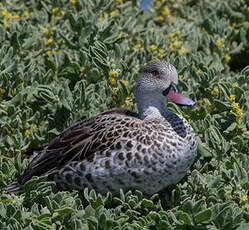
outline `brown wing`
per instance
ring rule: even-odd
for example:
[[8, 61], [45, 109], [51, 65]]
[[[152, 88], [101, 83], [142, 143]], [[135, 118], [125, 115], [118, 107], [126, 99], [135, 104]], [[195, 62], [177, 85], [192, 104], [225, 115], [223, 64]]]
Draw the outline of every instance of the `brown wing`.
[[[18, 179], [18, 183], [22, 185], [27, 181], [33, 176], [37, 176], [49, 173], [51, 171], [62, 168], [66, 164], [72, 161], [79, 161], [90, 157], [97, 151], [103, 150], [111, 145], [120, 135], [109, 135], [107, 134], [114, 131], [110, 126], [108, 120], [117, 119], [118, 116], [126, 116], [131, 118], [138, 119], [138, 114], [134, 112], [130, 111], [126, 109], [113, 109], [100, 114], [94, 117], [82, 120], [76, 123], [61, 133], [61, 134], [39, 149], [26, 151], [29, 155], [32, 152], [37, 152], [37, 156], [33, 159]], [[102, 141], [106, 139], [107, 137], [109, 141]]]

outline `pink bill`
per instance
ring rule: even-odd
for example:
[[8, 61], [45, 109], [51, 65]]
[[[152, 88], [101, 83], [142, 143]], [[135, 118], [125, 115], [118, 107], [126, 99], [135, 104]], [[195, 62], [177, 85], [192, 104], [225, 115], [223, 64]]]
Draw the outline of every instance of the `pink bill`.
[[180, 93], [178, 92], [176, 92], [171, 88], [167, 96], [171, 101], [179, 105], [182, 105], [191, 106], [195, 105], [195, 102], [190, 99], [187, 97], [186, 97]]

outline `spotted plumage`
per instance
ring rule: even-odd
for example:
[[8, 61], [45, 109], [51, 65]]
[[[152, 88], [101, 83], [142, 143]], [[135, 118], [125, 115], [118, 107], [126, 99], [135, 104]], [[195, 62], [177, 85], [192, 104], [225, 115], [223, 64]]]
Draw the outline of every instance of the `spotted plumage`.
[[177, 74], [174, 66], [166, 62], [158, 61], [150, 61], [142, 70], [137, 81], [135, 93], [139, 114], [125, 109], [112, 109], [96, 116], [79, 121], [67, 129], [47, 144], [38, 149], [29, 151], [37, 154], [25, 170], [16, 181], [6, 187], [7, 191], [14, 192], [21, 190], [24, 184], [35, 175], [48, 175], [48, 180], [53, 180], [63, 188], [81, 190], [86, 187], [93, 188], [102, 193], [110, 192], [117, 194], [121, 188], [126, 191], [133, 188], [138, 189], [148, 194], [152, 194], [170, 185], [177, 183], [184, 175], [196, 156], [196, 140], [194, 132], [187, 120], [167, 109], [165, 96], [178, 104], [193, 106], [194, 102], [180, 94], [177, 87]]

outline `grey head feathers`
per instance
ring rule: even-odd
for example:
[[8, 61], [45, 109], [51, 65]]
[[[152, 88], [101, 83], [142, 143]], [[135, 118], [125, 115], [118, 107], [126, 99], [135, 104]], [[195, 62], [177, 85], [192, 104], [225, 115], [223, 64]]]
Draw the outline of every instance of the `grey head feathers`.
[[152, 194], [170, 185], [177, 183], [184, 175], [195, 158], [197, 144], [194, 131], [186, 119], [179, 115], [167, 110], [167, 97], [177, 104], [186, 105], [194, 105], [193, 101], [183, 96], [179, 91], [177, 86], [178, 82], [177, 73], [174, 66], [164, 61], [150, 61], [140, 72], [135, 89], [135, 93], [139, 114], [126, 109], [113, 109], [89, 118], [81, 120], [72, 125], [52, 140], [38, 149], [27, 151], [28, 155], [37, 152], [37, 154], [16, 181], [7, 186], [6, 190], [10, 192], [20, 192], [24, 187], [26, 182], [34, 176], [47, 175], [48, 180], [54, 180], [61, 188], [82, 190], [86, 187], [93, 188], [98, 192], [103, 193], [110, 191], [114, 194], [118, 194], [121, 188], [126, 191], [132, 188], [140, 190], [147, 194]]

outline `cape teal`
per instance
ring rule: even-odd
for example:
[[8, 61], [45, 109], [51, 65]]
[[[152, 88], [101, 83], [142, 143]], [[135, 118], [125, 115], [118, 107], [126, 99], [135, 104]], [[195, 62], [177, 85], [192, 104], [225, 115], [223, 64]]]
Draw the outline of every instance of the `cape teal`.
[[197, 143], [195, 134], [191, 126], [185, 118], [167, 109], [167, 98], [177, 104], [191, 106], [195, 104], [194, 102], [180, 93], [178, 87], [178, 76], [174, 66], [164, 61], [150, 61], [141, 71], [138, 77], [135, 88], [135, 96], [138, 109], [138, 113], [122, 108], [109, 110], [93, 117], [81, 120], [71, 126], [45, 145], [37, 149], [27, 151], [37, 154], [16, 181], [6, 187], [6, 191], [13, 192], [21, 191], [25, 183], [34, 176], [47, 175], [49, 180], [54, 180], [61, 188], [81, 190], [87, 187], [101, 193], [111, 192], [117, 195], [121, 188], [125, 191], [132, 189], [137, 189], [147, 194], [153, 194], [170, 185], [176, 184], [186, 173], [196, 156]]

